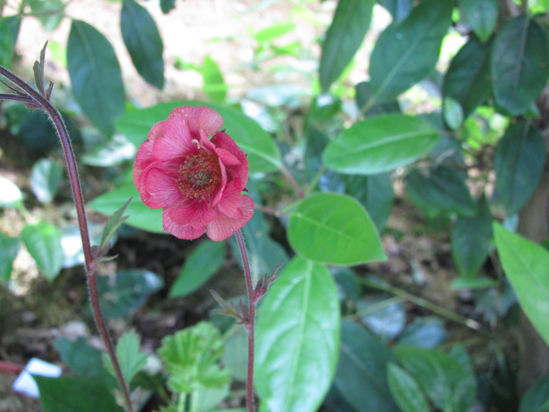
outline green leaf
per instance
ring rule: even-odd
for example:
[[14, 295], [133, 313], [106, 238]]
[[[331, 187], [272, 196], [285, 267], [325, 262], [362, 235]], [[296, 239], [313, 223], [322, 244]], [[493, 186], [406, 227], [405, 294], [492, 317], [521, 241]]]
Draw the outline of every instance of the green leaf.
[[383, 293], [379, 293], [372, 295], [368, 295], [364, 297], [356, 303], [356, 317], [367, 327], [369, 331], [373, 332], [384, 340], [390, 340], [395, 338], [404, 328], [406, 321], [406, 315], [404, 306], [401, 301], [396, 301], [391, 297]]
[[62, 169], [54, 162], [48, 159], [42, 159], [33, 165], [31, 172], [30, 181], [31, 190], [41, 203], [49, 203], [52, 201], [59, 189], [62, 181]]
[[7, 208], [16, 208], [22, 206], [23, 194], [17, 185], [7, 178], [0, 176], [0, 207]]
[[256, 386], [259, 396], [267, 402], [270, 412], [311, 412], [316, 411], [330, 386], [337, 362], [340, 320], [337, 288], [329, 271], [325, 266], [296, 257], [282, 270], [279, 277], [271, 287], [263, 301], [257, 321], [255, 370]]
[[541, 246], [508, 231], [495, 222], [493, 227], [498, 254], [504, 270], [512, 285], [522, 309], [547, 343], [549, 343], [549, 306], [549, 252]]
[[496, 177], [496, 192], [499, 199], [508, 213], [512, 214], [520, 210], [533, 193], [542, 176], [546, 159], [545, 144], [544, 138], [536, 128], [531, 126], [528, 122], [523, 120], [511, 125], [497, 145], [494, 160], [494, 166]]
[[144, 230], [157, 233], [164, 233], [162, 229], [162, 209], [151, 209], [142, 202], [140, 196], [132, 182], [124, 185], [112, 191], [99, 196], [90, 202], [88, 206], [93, 210], [108, 215], [114, 214], [130, 197], [132, 200], [128, 206], [126, 212], [129, 217], [125, 222], [126, 223]]
[[224, 387], [230, 380], [230, 372], [226, 369], [221, 369], [216, 362], [223, 353], [223, 342], [219, 332], [211, 323], [201, 322], [196, 325], [185, 329], [163, 339], [161, 348], [158, 350], [158, 354], [166, 365], [166, 369], [170, 375], [167, 385], [174, 391], [185, 393], [200, 389], [201, 387], [214, 388]]
[[20, 247], [20, 239], [7, 236], [0, 232], [0, 282], [4, 282], [9, 280], [12, 270], [13, 261], [14, 261], [19, 251]]
[[185, 296], [193, 292], [199, 288], [211, 278], [221, 267], [225, 258], [225, 244], [222, 242], [215, 242], [208, 240], [203, 240], [198, 247], [196, 247], [186, 259], [178, 277], [171, 288], [169, 295], [172, 298]]
[[341, 173], [371, 175], [389, 171], [408, 164], [427, 154], [435, 144], [438, 138], [438, 133], [430, 124], [419, 118], [400, 114], [389, 114], [374, 117], [355, 123], [329, 143], [324, 152], [322, 159], [327, 168]]
[[447, 213], [456, 213], [462, 216], [473, 216], [476, 212], [476, 206], [471, 196], [468, 188], [463, 178], [452, 169], [446, 166], [439, 166], [429, 172], [431, 173], [427, 176], [416, 170], [414, 170], [406, 177], [406, 191], [412, 202], [419, 208], [428, 212], [432, 210]]
[[69, 377], [53, 378], [38, 376], [34, 376], [40, 392], [40, 401], [44, 412], [123, 412], [123, 409], [117, 405], [110, 391], [101, 380], [76, 377]]
[[97, 278], [97, 287], [103, 316], [108, 319], [131, 315], [136, 310], [144, 304], [149, 295], [161, 289], [164, 285], [163, 280], [158, 276], [150, 271], [137, 269], [130, 269], [118, 271], [115, 276], [101, 276]]
[[445, 330], [443, 322], [439, 318], [433, 317], [424, 317], [422, 318], [417, 318], [405, 328], [398, 338], [398, 343], [402, 345], [419, 346], [419, 347], [430, 348], [435, 347], [442, 343], [446, 339], [448, 335]]
[[422, 2], [412, 10], [408, 17], [398, 24], [392, 24], [382, 32], [376, 43], [370, 59], [370, 74], [373, 101], [383, 102], [392, 100], [418, 82], [429, 75], [437, 62], [442, 41], [448, 30], [454, 1], [427, 0]]
[[467, 412], [474, 402], [476, 390], [476, 380], [474, 375], [456, 358], [436, 349], [430, 349], [402, 346], [398, 346], [393, 350], [399, 361], [418, 383], [422, 389], [436, 406], [444, 412]]
[[413, 4], [413, 0], [380, 0], [380, 4], [392, 15], [393, 21], [395, 24], [400, 22], [406, 18], [412, 9]]
[[351, 265], [376, 260], [382, 260], [386, 259], [376, 228], [367, 213], [358, 201], [349, 196], [331, 193], [319, 193], [311, 196], [300, 203], [290, 217], [288, 232], [288, 237], [290, 244], [298, 253], [307, 258], [318, 262], [343, 265]]
[[456, 130], [460, 127], [463, 122], [464, 116], [463, 110], [459, 102], [452, 98], [446, 97], [443, 101], [444, 118], [446, 123], [452, 130]]
[[175, 9], [175, 0], [160, 0], [160, 5], [161, 9], [164, 14], [168, 14], [171, 10]]
[[74, 373], [82, 377], [101, 380], [110, 387], [115, 387], [115, 382], [103, 366], [100, 350], [90, 345], [85, 338], [81, 337], [74, 341], [72, 341], [64, 337], [60, 337], [54, 341], [54, 346], [65, 365]]
[[[148, 355], [139, 351], [139, 337], [135, 331], [131, 331], [123, 334], [119, 339], [116, 345], [116, 353], [122, 374], [126, 383], [129, 385], [133, 378], [141, 369], [147, 361]], [[116, 374], [110, 358], [105, 352], [103, 355], [103, 363], [112, 376], [116, 378]]]
[[82, 161], [84, 164], [98, 167], [111, 167], [119, 165], [126, 161], [135, 159], [136, 151], [135, 146], [131, 143], [122, 135], [117, 134], [107, 141], [102, 141], [88, 148], [87, 152], [82, 157]]
[[519, 412], [545, 412], [549, 410], [546, 404], [549, 399], [549, 377], [543, 377], [530, 386], [525, 394], [521, 400], [520, 405]]
[[1, 21], [5, 22], [8, 26], [10, 30], [12, 43], [12, 48], [15, 48], [19, 34], [22, 17], [17, 15], [14, 15], [6, 17], [1, 17], [0, 20]]
[[130, 111], [122, 116], [117, 121], [117, 127], [136, 147], [146, 140], [148, 132], [155, 123], [168, 118], [169, 114], [174, 108], [185, 105], [210, 107], [217, 111], [223, 118], [223, 127], [248, 156], [251, 174], [271, 172], [279, 168], [282, 164], [279, 150], [271, 138], [256, 122], [237, 110], [217, 104], [195, 101], [175, 101], [161, 104], [144, 109]]
[[200, 71], [202, 75], [204, 91], [210, 100], [217, 103], [223, 103], [226, 98], [228, 88], [224, 81], [223, 74], [215, 61], [210, 56], [206, 56], [202, 64]]
[[491, 69], [492, 81], [496, 103], [513, 115], [519, 115], [525, 113], [539, 95], [547, 82], [547, 68], [549, 64], [549, 54], [544, 33], [537, 23], [523, 15], [521, 15], [507, 21], [497, 33], [492, 49], [491, 62]]
[[497, 286], [497, 281], [486, 277], [479, 277], [461, 276], [452, 280], [451, 285], [451, 290], [476, 289], [484, 289]]
[[124, 43], [131, 57], [133, 63], [139, 74], [150, 84], [161, 90], [164, 85], [164, 63], [162, 55], [163, 51], [163, 43], [154, 20], [146, 9], [133, 0], [123, 0], [122, 5], [120, 21], [121, 30]]
[[13, 42], [11, 31], [6, 18], [0, 18], [0, 65], [10, 69], [14, 50], [14, 40]]
[[429, 405], [418, 384], [410, 374], [400, 367], [393, 363], [389, 363], [387, 369], [389, 386], [392, 394], [396, 402], [403, 412], [424, 412], [430, 410]]
[[115, 120], [124, 110], [125, 93], [119, 64], [111, 44], [103, 35], [92, 26], [80, 20], [72, 20], [70, 33], [67, 44], [67, 62], [71, 83], [72, 91], [76, 100], [86, 115], [103, 134], [110, 137], [113, 133]]
[[109, 241], [114, 235], [117, 229], [127, 220], [128, 216], [124, 216], [125, 211], [133, 199], [131, 198], [126, 201], [126, 203], [110, 216], [107, 222], [104, 227], [100, 243], [100, 250], [104, 250], [107, 246]]
[[453, 58], [447, 71], [444, 77], [442, 89], [445, 98], [452, 98], [460, 104], [463, 110], [463, 116], [466, 117], [474, 111], [476, 107], [483, 103], [490, 94], [491, 90], [490, 71], [490, 44], [483, 44], [473, 36], [459, 51]]
[[245, 328], [238, 325], [233, 327], [228, 338], [225, 343], [225, 349], [221, 359], [223, 364], [231, 371], [231, 375], [236, 379], [245, 382], [247, 378], [247, 366], [248, 354], [247, 350], [248, 334]]
[[459, 0], [460, 10], [460, 18], [462, 18], [464, 22], [470, 26], [481, 41], [486, 42], [492, 34], [496, 26], [498, 18], [498, 0], [485, 0], [481, 1], [473, 0]]
[[21, 236], [26, 248], [35, 261], [38, 267], [51, 282], [59, 273], [62, 267], [63, 260], [64, 256], [61, 244], [61, 234], [57, 227], [44, 221], [33, 224], [27, 224], [23, 229]]
[[386, 173], [367, 176], [351, 175], [346, 175], [343, 179], [345, 183], [345, 193], [353, 197], [361, 203], [366, 209], [373, 222], [374, 222], [378, 231], [382, 231], [389, 217], [393, 203], [394, 192], [390, 175]]
[[64, 11], [65, 5], [62, 0], [28, 0], [28, 3], [31, 8], [31, 13], [35, 15], [42, 25], [44, 29], [51, 32], [57, 28], [61, 22], [64, 16]]
[[322, 53], [319, 66], [319, 79], [322, 90], [327, 91], [333, 82], [338, 78], [349, 63], [362, 43], [365, 35], [369, 27], [372, 13], [372, 9], [375, 2], [372, 0], [340, 0], [337, 5], [333, 19], [330, 26], [327, 31], [322, 46]]
[[276, 23], [257, 32], [253, 36], [256, 41], [260, 43], [270, 42], [279, 37], [290, 32], [296, 28], [295, 23], [289, 22], [285, 22], [281, 23]]
[[364, 117], [371, 117], [384, 114], [399, 113], [401, 112], [400, 106], [397, 100], [392, 101], [385, 103], [377, 103], [371, 104], [370, 100], [372, 96], [370, 84], [369, 82], [361, 82], [355, 85], [355, 100], [359, 110], [364, 110], [366, 105], [369, 105], [364, 113]]
[[488, 205], [483, 198], [477, 210], [476, 215], [471, 217], [459, 217], [454, 223], [451, 234], [452, 255], [461, 277], [468, 278], [473, 278], [477, 273], [479, 269], [492, 249], [492, 217]]
[[354, 407], [356, 411], [361, 411], [366, 404], [371, 411], [395, 412], [399, 410], [393, 400], [387, 382], [387, 364], [395, 359], [390, 350], [385, 346], [378, 339], [358, 324], [342, 320], [340, 352], [335, 381], [335, 386], [347, 402]]

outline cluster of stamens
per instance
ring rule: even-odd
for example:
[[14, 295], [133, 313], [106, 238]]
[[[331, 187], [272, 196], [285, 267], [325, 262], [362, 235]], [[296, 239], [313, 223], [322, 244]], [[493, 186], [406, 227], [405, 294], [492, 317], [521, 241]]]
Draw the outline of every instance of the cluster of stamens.
[[221, 182], [221, 173], [217, 157], [202, 147], [198, 151], [185, 157], [183, 162], [179, 167], [177, 182], [178, 188], [186, 197], [201, 201], [207, 200], [211, 198]]

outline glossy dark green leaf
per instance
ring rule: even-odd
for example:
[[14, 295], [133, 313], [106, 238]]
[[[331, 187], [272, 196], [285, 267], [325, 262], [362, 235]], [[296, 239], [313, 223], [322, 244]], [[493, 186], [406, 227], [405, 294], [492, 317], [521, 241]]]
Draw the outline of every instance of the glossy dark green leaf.
[[397, 346], [394, 351], [399, 361], [418, 383], [429, 398], [438, 408], [446, 412], [467, 412], [475, 401], [476, 385], [476, 378], [458, 359], [438, 349], [430, 349], [402, 346]]
[[389, 217], [393, 203], [394, 192], [390, 175], [386, 173], [367, 176], [349, 175], [344, 176], [343, 180], [345, 184], [345, 193], [353, 197], [364, 205], [369, 215], [375, 224], [378, 231], [382, 231]]
[[457, 130], [461, 125], [464, 119], [463, 110], [459, 102], [454, 99], [450, 97], [446, 97], [443, 101], [443, 106], [444, 118], [447, 125], [453, 130]]
[[484, 102], [489, 95], [491, 90], [490, 71], [490, 44], [483, 44], [473, 36], [459, 51], [453, 58], [447, 71], [444, 77], [442, 89], [444, 96], [455, 100], [462, 106], [464, 118], [473, 112], [475, 108]]
[[161, 9], [164, 14], [168, 14], [171, 10], [175, 9], [175, 0], [160, 0], [160, 5]]
[[[133, 378], [141, 369], [147, 361], [148, 355], [139, 351], [139, 337], [135, 331], [131, 331], [129, 332], [125, 332], [118, 340], [116, 347], [116, 353], [122, 374], [126, 383], [130, 384]], [[103, 353], [103, 363], [113, 377], [117, 376], [108, 353]]]
[[416, 160], [427, 153], [435, 144], [438, 138], [438, 133], [432, 126], [420, 118], [398, 114], [389, 114], [374, 117], [355, 123], [330, 142], [324, 151], [322, 159], [327, 168], [341, 173], [371, 175], [393, 170], [397, 167], [406, 165]]
[[85, 114], [100, 131], [107, 136], [111, 136], [114, 131], [115, 120], [124, 110], [125, 93], [121, 75], [120, 67], [112, 46], [106, 38], [92, 26], [80, 20], [72, 20], [70, 33], [67, 44], [67, 65], [71, 81], [72, 93]]
[[401, 112], [400, 106], [397, 100], [385, 103], [377, 103], [371, 104], [369, 102], [372, 95], [371, 91], [370, 82], [361, 82], [355, 85], [355, 99], [357, 106], [359, 110], [363, 110], [366, 104], [370, 104], [364, 113], [364, 117], [371, 117], [384, 114], [399, 113]]
[[12, 43], [14, 49], [19, 35], [22, 18], [23, 17], [16, 15], [12, 15], [14, 16], [2, 17], [0, 19], [1, 21], [5, 22], [8, 26], [10, 30]]
[[139, 228], [145, 230], [158, 233], [164, 233], [162, 229], [162, 209], [151, 209], [142, 202], [140, 196], [132, 181], [112, 191], [99, 196], [91, 201], [88, 206], [95, 211], [108, 215], [114, 214], [131, 197], [133, 199], [128, 206], [126, 212], [128, 218], [125, 223]]
[[133, 63], [139, 74], [150, 84], [162, 90], [164, 83], [164, 63], [162, 55], [163, 51], [163, 43], [154, 20], [146, 9], [133, 0], [123, 0], [120, 21], [121, 30], [124, 43], [129, 53]]
[[438, 59], [441, 43], [449, 28], [453, 1], [428, 0], [422, 2], [412, 10], [408, 17], [398, 24], [392, 24], [383, 31], [376, 43], [370, 59], [370, 69], [371, 87], [373, 92], [372, 101], [384, 102], [393, 100], [399, 95], [430, 74]]
[[405, 19], [408, 15], [412, 9], [413, 4], [413, 0], [380, 0], [380, 4], [390, 13], [393, 18], [393, 23], [398, 23]]
[[27, 224], [23, 229], [21, 236], [26, 248], [35, 261], [38, 267], [49, 280], [53, 280], [59, 273], [62, 267], [63, 259], [63, 250], [61, 244], [61, 235], [57, 227], [47, 222], [41, 221], [34, 224]]
[[525, 394], [521, 400], [520, 405], [519, 412], [547, 412], [549, 409], [545, 405], [549, 400], [549, 377], [543, 377], [530, 386]]
[[440, 166], [431, 170], [428, 176], [423, 174], [416, 170], [410, 172], [406, 179], [406, 191], [412, 202], [419, 208], [427, 212], [433, 210], [448, 213], [456, 213], [462, 216], [473, 216], [476, 212], [476, 206], [471, 196], [468, 188], [462, 176], [459, 176], [454, 170], [444, 166]]
[[208, 99], [216, 103], [222, 103], [226, 100], [228, 86], [225, 83], [222, 72], [217, 64], [210, 56], [206, 56], [202, 64], [200, 72], [202, 73], [204, 93], [208, 96]]
[[398, 338], [398, 343], [404, 345], [417, 346], [427, 348], [433, 348], [445, 341], [448, 336], [444, 328], [444, 324], [439, 318], [433, 317], [423, 317], [421, 318], [417, 318], [405, 328]]
[[504, 271], [513, 287], [521, 307], [545, 341], [549, 344], [549, 324], [547, 320], [549, 316], [549, 272], [549, 252], [541, 246], [508, 231], [498, 224], [494, 222], [494, 232], [497, 249]]
[[404, 305], [402, 301], [396, 301], [386, 294], [377, 294], [373, 295], [368, 295], [360, 300], [356, 304], [356, 315], [369, 330], [385, 340], [390, 340], [396, 337], [404, 328], [406, 321], [406, 315]]
[[327, 91], [331, 85], [341, 74], [353, 57], [360, 46], [369, 27], [372, 13], [372, 9], [375, 2], [374, 0], [340, 0], [337, 5], [336, 11], [331, 24], [326, 33], [324, 41], [322, 45], [322, 53], [319, 66], [319, 79], [322, 90]]
[[199, 288], [211, 278], [220, 268], [224, 262], [225, 254], [225, 246], [223, 242], [215, 242], [208, 240], [204, 240], [191, 253], [186, 259], [177, 279], [174, 283], [170, 291], [169, 296], [173, 298], [187, 295], [193, 292]]
[[325, 266], [296, 257], [281, 271], [280, 276], [269, 290], [261, 306], [257, 322], [255, 372], [256, 386], [259, 396], [267, 402], [270, 412], [315, 412], [329, 389], [335, 371], [338, 353], [340, 324], [339, 303], [336, 286], [330, 273]]
[[250, 166], [250, 174], [272, 172], [281, 166], [282, 162], [279, 150], [271, 138], [256, 122], [237, 110], [217, 104], [195, 101], [176, 101], [174, 102], [164, 103], [144, 109], [130, 111], [122, 116], [117, 121], [117, 128], [137, 147], [146, 139], [149, 131], [156, 122], [167, 119], [170, 113], [174, 108], [186, 105], [211, 107], [223, 117], [223, 127], [247, 155]]
[[507, 21], [497, 33], [492, 49], [491, 62], [491, 71], [493, 87], [496, 103], [513, 115], [520, 115], [527, 111], [546, 85], [547, 81], [547, 71], [549, 63], [549, 54], [544, 33], [537, 23], [523, 15], [521, 15]]
[[459, 290], [468, 289], [472, 290], [477, 289], [484, 289], [497, 286], [498, 282], [494, 279], [483, 277], [460, 276], [454, 279], [453, 279], [450, 286], [452, 290]]
[[40, 402], [44, 412], [123, 412], [123, 410], [115, 401], [110, 391], [102, 380], [76, 377], [69, 377], [53, 378], [38, 376], [34, 377], [40, 392]]
[[334, 383], [343, 398], [358, 411], [363, 410], [365, 404], [373, 411], [394, 412], [399, 411], [391, 395], [387, 380], [387, 364], [395, 360], [389, 349], [381, 343], [381, 341], [358, 324], [343, 320], [341, 327], [341, 338], [339, 359]]
[[498, 142], [494, 159], [494, 166], [496, 177], [496, 191], [499, 200], [510, 215], [517, 212], [526, 202], [535, 190], [542, 175], [546, 159], [545, 144], [544, 138], [536, 128], [525, 121], [519, 121], [509, 127], [502, 139]]
[[498, 19], [498, 0], [485, 0], [481, 1], [473, 0], [459, 0], [460, 12], [460, 18], [471, 27], [480, 40], [484, 42], [491, 36], [496, 26]]
[[9, 280], [12, 270], [13, 261], [14, 261], [19, 251], [20, 247], [20, 239], [16, 238], [10, 237], [0, 232], [0, 282], [7, 281]]
[[33, 165], [31, 172], [30, 181], [31, 190], [42, 203], [49, 203], [52, 201], [60, 187], [62, 180], [62, 169], [54, 162], [48, 159], [42, 159]]
[[110, 387], [115, 387], [116, 384], [114, 378], [110, 377], [103, 365], [100, 350], [90, 345], [87, 340], [81, 337], [74, 341], [72, 341], [64, 337], [60, 337], [54, 341], [54, 346], [65, 365], [74, 373], [81, 377], [90, 378], [101, 380]]
[[158, 275], [146, 270], [134, 269], [120, 270], [113, 276], [101, 276], [97, 278], [97, 287], [100, 299], [100, 302], [104, 317], [108, 319], [126, 316], [130, 315], [143, 305], [148, 297], [153, 293], [161, 289], [164, 285], [163, 281]]
[[5, 18], [0, 18], [0, 65], [9, 68], [11, 67], [12, 60], [14, 49], [14, 44], [10, 28]]
[[386, 260], [376, 228], [366, 212], [357, 200], [345, 195], [330, 193], [318, 193], [301, 202], [291, 215], [288, 230], [288, 238], [291, 246], [301, 255], [307, 258], [318, 262], [343, 265], [351, 265], [376, 260]]
[[471, 217], [459, 217], [454, 223], [451, 234], [452, 255], [460, 276], [467, 278], [474, 277], [490, 252], [492, 248], [492, 217], [488, 205], [484, 199], [478, 206], [476, 215]]
[[418, 384], [412, 376], [407, 372], [394, 363], [389, 363], [387, 369], [389, 386], [392, 394], [396, 402], [403, 412], [424, 412], [429, 410], [429, 405]]

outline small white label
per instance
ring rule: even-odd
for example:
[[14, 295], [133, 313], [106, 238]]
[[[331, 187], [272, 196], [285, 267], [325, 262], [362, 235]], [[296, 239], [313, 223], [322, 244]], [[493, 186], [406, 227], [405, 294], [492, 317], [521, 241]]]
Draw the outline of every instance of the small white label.
[[58, 377], [61, 375], [62, 371], [60, 367], [37, 358], [32, 358], [27, 364], [24, 369], [19, 375], [12, 386], [13, 390], [24, 394], [35, 399], [39, 397], [39, 390], [32, 376], [30, 375], [37, 375], [49, 377]]

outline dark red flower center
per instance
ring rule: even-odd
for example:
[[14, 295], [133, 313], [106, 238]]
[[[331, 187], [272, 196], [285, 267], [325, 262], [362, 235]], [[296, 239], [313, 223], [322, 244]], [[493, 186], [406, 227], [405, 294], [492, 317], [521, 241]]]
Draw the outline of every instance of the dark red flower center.
[[204, 201], [212, 198], [215, 192], [218, 188], [221, 181], [221, 172], [217, 157], [203, 148], [199, 148], [198, 151], [185, 157], [183, 162], [179, 168], [177, 181], [178, 189], [188, 198]]

